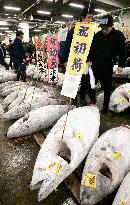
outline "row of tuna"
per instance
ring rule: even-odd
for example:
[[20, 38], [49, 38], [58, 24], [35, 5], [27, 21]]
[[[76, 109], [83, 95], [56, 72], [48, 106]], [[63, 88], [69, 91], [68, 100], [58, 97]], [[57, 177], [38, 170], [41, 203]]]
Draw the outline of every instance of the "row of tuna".
[[[16, 137], [22, 135], [33, 133], [35, 129], [38, 131], [52, 125], [56, 120], [57, 122], [50, 131], [42, 146], [35, 163], [31, 184], [31, 190], [39, 189], [38, 200], [40, 201], [46, 198], [52, 191], [56, 189], [58, 185], [78, 167], [88, 154], [82, 177], [80, 192], [81, 205], [94, 205], [116, 189], [130, 170], [130, 126], [123, 126], [109, 130], [98, 139], [99, 134], [100, 118], [99, 109], [95, 106], [90, 106], [77, 108], [70, 111], [71, 107], [66, 106], [64, 113], [63, 110], [63, 105], [59, 105], [59, 108], [54, 105], [50, 105], [43, 108], [39, 108], [39, 113], [32, 111], [27, 115], [16, 122], [9, 129], [7, 133], [8, 138]], [[129, 180], [124, 180], [124, 181], [120, 189], [125, 186], [125, 195], [120, 190], [115, 199], [114, 205], [124, 203], [129, 204], [130, 196]], [[59, 109], [59, 117], [57, 113]], [[126, 178], [130, 177], [130, 173]], [[36, 119], [34, 119], [36, 115]]]
[[[99, 133], [100, 120], [100, 116], [98, 108], [94, 106], [89, 106], [85, 107], [79, 108], [70, 111], [66, 114], [61, 117], [53, 127], [45, 140], [37, 157], [33, 172], [31, 184], [31, 190], [39, 189], [38, 197], [38, 201], [45, 199], [52, 191], [56, 189], [58, 185], [78, 167], [88, 154], [83, 172], [80, 190], [80, 199], [82, 205], [93, 205], [100, 201], [105, 197], [116, 189], [120, 184], [123, 180], [126, 175], [130, 170], [130, 126], [123, 126], [109, 130], [98, 139]], [[129, 205], [130, 195], [129, 183], [127, 182], [125, 186], [126, 193], [121, 196], [122, 193], [116, 196], [118, 201], [121, 197], [121, 202], [125, 201]], [[116, 198], [114, 203], [116, 204]]]
[[[3, 106], [5, 110], [7, 110], [8, 111], [4, 113], [2, 112], [1, 118], [5, 121], [11, 120], [14, 119], [18, 119], [23, 116], [27, 113], [38, 108], [48, 105], [54, 105], [63, 104], [63, 101], [59, 99], [56, 99], [53, 89], [49, 88], [45, 85], [40, 88], [36, 88], [32, 83], [28, 82], [24, 82], [8, 81], [10, 82], [2, 83], [0, 86], [0, 96], [5, 97], [3, 101]], [[109, 109], [117, 113], [124, 111], [126, 108], [130, 107], [130, 83], [127, 83], [120, 86], [113, 92], [111, 96], [109, 105]], [[103, 103], [103, 94], [100, 94], [98, 98], [98, 107], [101, 107]]]
[[14, 71], [15, 70], [6, 70], [4, 66], [0, 65], [0, 83], [2, 83], [8, 81], [16, 80], [16, 75]]
[[6, 111], [8, 112], [2, 113], [1, 118], [5, 121], [11, 120], [14, 119], [18, 119], [23, 116], [27, 113], [31, 111], [31, 110], [35, 110], [37, 108], [42, 107], [48, 105], [54, 105], [63, 104], [63, 101], [59, 99], [56, 99], [56, 98], [52, 89], [47, 87], [45, 85], [40, 88], [36, 88], [36, 87], [31, 84], [33, 83], [27, 82], [20, 82], [10, 81], [0, 85], [0, 95], [5, 98], [3, 101], [3, 106]]

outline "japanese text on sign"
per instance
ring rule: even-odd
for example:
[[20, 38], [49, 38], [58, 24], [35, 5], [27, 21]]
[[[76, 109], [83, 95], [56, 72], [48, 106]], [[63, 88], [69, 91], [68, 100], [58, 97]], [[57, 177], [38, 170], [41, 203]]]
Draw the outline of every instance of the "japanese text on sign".
[[56, 81], [58, 78], [58, 36], [56, 35], [51, 35], [53, 36], [49, 36], [47, 39], [47, 43], [48, 57], [48, 68], [49, 78], [49, 82]]
[[43, 71], [44, 65], [44, 44], [42, 36], [40, 37], [36, 37], [34, 38], [35, 40], [36, 53], [37, 67], [38, 72], [39, 72]]
[[83, 74], [87, 68], [86, 62], [87, 58], [87, 57], [89, 53], [90, 48], [94, 33], [95, 27], [95, 23], [77, 23], [75, 27], [75, 29], [71, 46], [69, 57], [68, 61], [67, 66], [66, 72], [69, 74], [76, 75]]

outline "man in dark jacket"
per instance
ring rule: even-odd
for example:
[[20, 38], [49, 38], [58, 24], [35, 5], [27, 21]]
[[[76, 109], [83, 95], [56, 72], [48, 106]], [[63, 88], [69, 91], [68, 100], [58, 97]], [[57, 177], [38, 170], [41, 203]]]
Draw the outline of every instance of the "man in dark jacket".
[[0, 45], [0, 64], [4, 66], [6, 69], [7, 70], [9, 70], [9, 65], [5, 62], [4, 53], [2, 47]]
[[91, 46], [87, 61], [92, 63], [92, 68], [95, 78], [100, 81], [102, 90], [104, 91], [104, 97], [103, 112], [107, 112], [110, 98], [110, 94], [112, 90], [112, 81], [113, 67], [115, 63], [117, 54], [119, 55], [118, 72], [120, 73], [122, 72], [126, 62], [126, 51], [125, 38], [122, 32], [118, 31], [113, 28], [113, 17], [109, 15], [105, 15], [101, 20], [100, 23], [101, 31], [97, 32], [94, 36]]
[[[91, 104], [95, 104], [95, 98], [93, 90], [91, 88], [90, 82], [90, 78], [89, 74], [84, 75], [83, 73], [81, 80], [80, 95], [80, 101], [82, 105], [87, 105], [87, 102], [85, 100], [86, 90], [88, 93], [90, 98], [90, 102]], [[68, 60], [71, 46], [72, 41], [74, 32], [74, 25], [69, 31], [67, 35], [64, 51], [63, 59], [64, 63], [65, 68], [67, 65]], [[80, 21], [83, 22], [87, 22], [89, 23], [93, 21], [92, 19], [95, 13], [92, 9], [89, 9], [89, 11], [88, 11], [88, 7], [85, 7], [82, 11]], [[71, 103], [75, 105], [77, 105], [77, 97], [74, 99], [72, 99]]]
[[22, 81], [26, 81], [26, 65], [23, 63], [25, 62], [24, 55], [24, 50], [22, 42], [23, 38], [23, 34], [24, 35], [22, 31], [17, 31], [16, 33], [16, 37], [12, 45], [12, 49], [11, 50], [12, 54], [11, 54], [13, 62], [14, 62], [14, 66], [17, 71], [17, 80], [19, 80], [21, 78]]

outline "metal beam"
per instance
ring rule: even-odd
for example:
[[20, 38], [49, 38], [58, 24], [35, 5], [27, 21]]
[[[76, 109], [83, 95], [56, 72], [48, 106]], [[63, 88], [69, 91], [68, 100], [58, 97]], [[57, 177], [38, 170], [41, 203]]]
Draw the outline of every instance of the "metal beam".
[[22, 12], [19, 16], [21, 16], [27, 12], [32, 8], [34, 7], [42, 1], [43, 0], [38, 0], [29, 7]]
[[114, 0], [97, 0], [95, 1], [99, 2], [110, 5], [120, 8], [124, 7], [124, 4], [119, 2], [120, 1]]

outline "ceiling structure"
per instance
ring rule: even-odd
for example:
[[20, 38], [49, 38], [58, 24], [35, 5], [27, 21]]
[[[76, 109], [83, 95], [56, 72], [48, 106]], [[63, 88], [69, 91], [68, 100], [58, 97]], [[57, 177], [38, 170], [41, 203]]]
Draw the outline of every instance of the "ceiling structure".
[[[33, 32], [35, 28], [39, 28], [43, 29], [44, 32], [49, 30], [50, 28], [57, 29], [59, 25], [54, 23], [58, 21], [60, 23], [59, 21], [63, 22], [67, 22], [72, 21], [73, 18], [79, 17], [82, 10], [82, 8], [73, 7], [69, 4], [72, 3], [80, 4], [83, 6], [88, 6], [90, 1], [91, 1], [91, 8], [96, 9], [100, 9], [104, 10], [108, 12], [115, 10], [117, 10], [123, 8], [130, 7], [130, 0], [0, 0], [0, 21], [5, 22], [3, 21], [7, 21], [8, 25], [0, 25], [0, 28], [2, 32], [4, 32], [4, 28], [2, 31], [2, 28], [8, 27], [9, 30], [13, 31], [17, 29], [20, 22], [28, 22], [30, 26], [31, 32]], [[20, 10], [9, 10], [8, 8], [4, 8], [5, 6], [16, 7]], [[67, 14], [72, 16], [66, 18], [66, 17], [62, 16], [63, 14]], [[43, 12], [50, 12], [45, 14], [41, 12], [45, 11]], [[40, 27], [43, 26], [43, 28]]]

